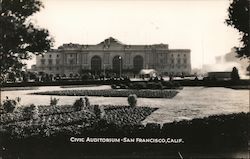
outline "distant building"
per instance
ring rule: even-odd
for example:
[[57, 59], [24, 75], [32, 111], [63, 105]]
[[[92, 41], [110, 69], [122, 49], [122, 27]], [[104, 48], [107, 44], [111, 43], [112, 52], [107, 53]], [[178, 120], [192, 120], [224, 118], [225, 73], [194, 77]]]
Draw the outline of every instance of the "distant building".
[[160, 73], [165, 74], [190, 74], [191, 72], [190, 49], [169, 49], [167, 44], [141, 45], [126, 45], [111, 37], [96, 45], [86, 45], [74, 44], [70, 43], [68, 44], [64, 44], [56, 49], [50, 51], [43, 55], [36, 56], [36, 65], [34, 69], [39, 72], [43, 72], [56, 75], [57, 74], [64, 75], [76, 74], [81, 70], [85, 71], [89, 71], [95, 74], [101, 73], [105, 71], [109, 71], [118, 73], [119, 71], [126, 72], [135, 72], [139, 73], [140, 69], [154, 69]]

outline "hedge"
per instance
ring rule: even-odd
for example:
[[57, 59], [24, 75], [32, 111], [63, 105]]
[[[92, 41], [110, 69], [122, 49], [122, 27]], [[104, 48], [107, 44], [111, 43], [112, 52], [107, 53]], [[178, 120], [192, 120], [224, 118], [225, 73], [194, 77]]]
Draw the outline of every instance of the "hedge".
[[172, 90], [127, 90], [129, 89], [121, 90], [115, 90], [111, 89], [109, 90], [72, 90], [54, 91], [49, 91], [32, 93], [32, 94], [41, 95], [51, 95], [70, 96], [95, 96], [114, 97], [127, 97], [131, 94], [135, 94], [138, 96], [136, 97], [149, 98], [172, 98], [177, 95], [178, 91]]

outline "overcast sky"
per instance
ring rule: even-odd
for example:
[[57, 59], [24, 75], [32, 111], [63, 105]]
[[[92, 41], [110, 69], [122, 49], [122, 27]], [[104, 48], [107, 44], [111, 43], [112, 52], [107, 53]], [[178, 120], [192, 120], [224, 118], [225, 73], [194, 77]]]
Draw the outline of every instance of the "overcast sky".
[[99, 0], [95, 1], [91, 0], [42, 0], [44, 4], [45, 8], [36, 14], [32, 18], [37, 25], [48, 29], [50, 33], [54, 38], [56, 48], [64, 43], [96, 44], [111, 36], [126, 44], [151, 44], [162, 43], [169, 44], [170, 49], [191, 49], [191, 58], [192, 68], [199, 68], [204, 64], [209, 64], [214, 63], [215, 56], [222, 55], [229, 52], [233, 46], [239, 46], [238, 40], [239, 36], [238, 31], [228, 26], [224, 22], [227, 17], [227, 9], [229, 6], [229, 0], [162, 0], [158, 1], [152, 0], [139, 0], [135, 1], [121, 0]]

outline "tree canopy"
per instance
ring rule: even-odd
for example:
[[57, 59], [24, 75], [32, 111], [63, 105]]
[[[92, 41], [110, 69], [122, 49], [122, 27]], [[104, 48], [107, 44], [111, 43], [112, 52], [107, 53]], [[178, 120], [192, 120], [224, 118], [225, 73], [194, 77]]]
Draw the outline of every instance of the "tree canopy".
[[241, 37], [240, 42], [241, 42], [241, 46], [239, 47], [235, 47], [238, 54], [238, 57], [245, 57], [250, 58], [249, 47], [249, 41], [248, 37], [249, 33], [249, 5], [250, 1], [248, 0], [232, 0], [230, 5], [228, 9], [228, 19], [226, 19], [226, 21], [227, 25], [231, 26], [237, 29], [240, 33]]
[[31, 58], [30, 53], [35, 54], [39, 54], [48, 51], [51, 47], [53, 43], [53, 39], [49, 35], [48, 30], [39, 27], [34, 25], [31, 21], [29, 17], [36, 13], [40, 11], [40, 9], [44, 7], [40, 0], [0, 0], [0, 15], [1, 13], [0, 22], [0, 33], [1, 37], [0, 42], [0, 69], [1, 77], [10, 72], [15, 72], [20, 70], [25, 65], [21, 60], [29, 59]]

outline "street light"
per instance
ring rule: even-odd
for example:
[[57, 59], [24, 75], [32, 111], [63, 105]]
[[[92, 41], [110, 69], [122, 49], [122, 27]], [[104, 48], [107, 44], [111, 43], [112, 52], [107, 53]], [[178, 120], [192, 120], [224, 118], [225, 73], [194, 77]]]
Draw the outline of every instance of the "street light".
[[105, 64], [103, 64], [104, 70], [104, 81], [105, 79], [105, 75], [106, 77], [105, 70]]
[[121, 69], [122, 65], [122, 58], [123, 57], [119, 56], [120, 68], [120, 78], [121, 80], [121, 75], [122, 67]]

